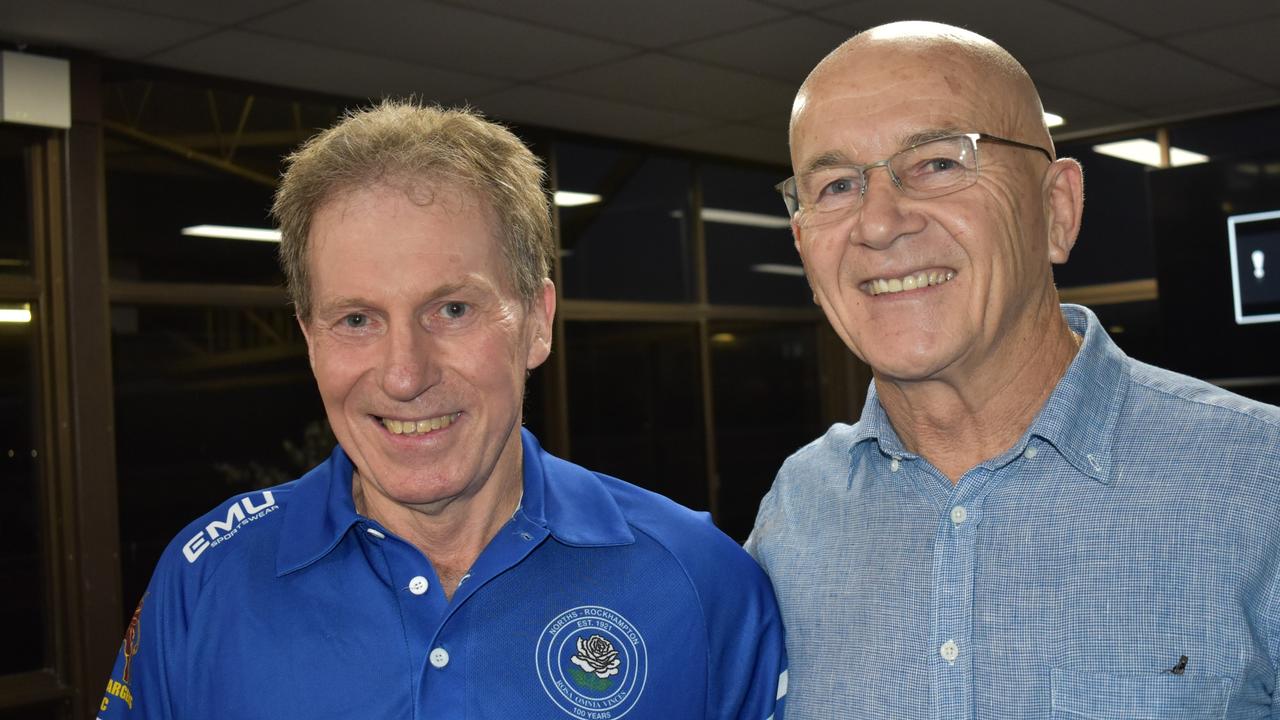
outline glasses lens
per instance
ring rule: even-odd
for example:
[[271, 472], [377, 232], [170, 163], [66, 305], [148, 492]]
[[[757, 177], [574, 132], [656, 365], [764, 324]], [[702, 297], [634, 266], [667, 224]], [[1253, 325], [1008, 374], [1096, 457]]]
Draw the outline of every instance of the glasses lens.
[[776, 185], [775, 189], [780, 192], [788, 211], [788, 216], [793, 216], [799, 211], [799, 202], [797, 196], [797, 189], [796, 178], [793, 176]]
[[801, 206], [817, 213], [825, 213], [848, 208], [858, 203], [862, 195], [862, 187], [864, 180], [863, 172], [856, 167], [837, 166], [813, 171], [798, 178], [798, 195]]
[[898, 153], [890, 161], [890, 166], [904, 192], [909, 196], [918, 199], [931, 198], [959, 190], [976, 182], [978, 170], [976, 150], [973, 140], [967, 136], [957, 136], [928, 142]]

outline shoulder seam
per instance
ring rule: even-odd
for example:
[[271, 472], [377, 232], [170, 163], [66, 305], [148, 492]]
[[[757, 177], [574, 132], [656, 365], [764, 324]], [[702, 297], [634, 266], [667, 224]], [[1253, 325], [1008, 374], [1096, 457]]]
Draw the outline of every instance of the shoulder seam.
[[628, 526], [632, 528], [633, 532], [643, 534], [663, 549], [681, 569], [686, 582], [697, 601], [704, 640], [704, 707], [710, 708], [712, 685], [710, 676], [712, 664], [710, 654], [712, 645], [707, 621], [705, 604], [697, 586], [684, 562], [669, 546], [654, 534], [632, 522], [628, 521]]
[[[1257, 415], [1230, 406], [1209, 402], [1201, 398], [1187, 397], [1164, 387], [1153, 384], [1147, 379], [1136, 378], [1131, 370], [1129, 374], [1130, 382], [1152, 392], [1199, 406], [1230, 413], [1236, 416], [1252, 421], [1276, 431], [1280, 431], [1280, 421]], [[1228, 392], [1225, 388], [1206, 383], [1211, 387]]]

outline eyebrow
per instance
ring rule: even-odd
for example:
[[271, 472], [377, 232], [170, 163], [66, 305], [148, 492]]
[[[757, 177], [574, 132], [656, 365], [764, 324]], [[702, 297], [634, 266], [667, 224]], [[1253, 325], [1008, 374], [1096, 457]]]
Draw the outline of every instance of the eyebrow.
[[948, 126], [946, 127], [932, 128], [916, 132], [903, 138], [900, 149], [906, 149], [924, 143], [943, 138], [955, 136], [962, 133], [956, 126]]
[[829, 151], [819, 155], [808, 162], [802, 174], [806, 174], [831, 167], [848, 166], [853, 164], [851, 160], [845, 155], [838, 151]]
[[[316, 304], [315, 309], [318, 314], [326, 314], [344, 311], [354, 308], [369, 306], [373, 304], [368, 299], [357, 296], [343, 296], [321, 303]], [[460, 282], [441, 285], [433, 289], [424, 295], [427, 299], [425, 303], [477, 287], [475, 283]]]
[[[897, 152], [924, 143], [961, 134], [960, 130], [955, 125], [921, 130], [906, 136], [899, 143]], [[806, 174], [833, 167], [844, 167], [856, 165], [847, 155], [840, 151], [827, 151], [817, 156], [808, 162], [801, 174]]]

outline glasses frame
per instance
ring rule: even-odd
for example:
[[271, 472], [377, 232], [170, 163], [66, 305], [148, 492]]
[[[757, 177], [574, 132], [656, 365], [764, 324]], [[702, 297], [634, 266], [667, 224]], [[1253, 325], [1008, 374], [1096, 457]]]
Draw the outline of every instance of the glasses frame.
[[[879, 167], [884, 167], [894, 185], [901, 191], [906, 192], [891, 165], [894, 158], [920, 147], [931, 143], [965, 137], [969, 138], [974, 147], [975, 157], [974, 175], [975, 181], [980, 173], [981, 165], [977, 152], [978, 142], [988, 142], [1041, 152], [1051, 163], [1056, 161], [1050, 151], [1042, 147], [985, 133], [969, 132], [943, 136], [917, 143], [897, 151], [887, 158], [876, 162], [863, 165], [851, 164], [846, 167], [857, 170], [865, 179], [869, 170]], [[793, 175], [774, 186], [775, 190], [781, 193], [791, 218], [795, 218], [803, 208], [798, 197], [798, 175]], [[927, 198], [941, 197], [971, 186], [971, 183]], [[859, 191], [859, 208], [866, 191], [867, 183], [863, 182]]]

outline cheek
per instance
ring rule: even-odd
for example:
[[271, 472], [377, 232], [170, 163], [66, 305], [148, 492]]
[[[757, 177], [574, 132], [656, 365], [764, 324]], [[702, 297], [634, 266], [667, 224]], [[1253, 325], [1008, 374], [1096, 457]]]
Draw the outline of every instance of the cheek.
[[356, 384], [366, 364], [362, 357], [363, 353], [348, 347], [338, 347], [319, 345], [313, 352], [311, 358], [312, 369], [321, 395], [327, 401], [340, 400], [348, 394]]

